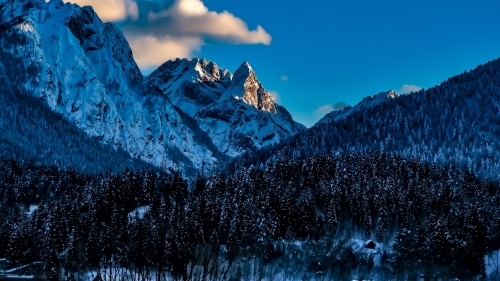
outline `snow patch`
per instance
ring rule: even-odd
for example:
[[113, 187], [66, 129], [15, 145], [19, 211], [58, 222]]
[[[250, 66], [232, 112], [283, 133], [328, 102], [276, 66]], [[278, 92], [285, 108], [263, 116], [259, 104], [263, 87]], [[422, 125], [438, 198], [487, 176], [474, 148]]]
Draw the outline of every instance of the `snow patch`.
[[500, 250], [497, 250], [488, 255], [485, 256], [485, 258], [486, 272], [487, 276], [494, 277], [500, 279]]
[[135, 217], [137, 215], [141, 219], [143, 219], [146, 212], [149, 212], [151, 207], [148, 205], [146, 206], [142, 206], [138, 207], [128, 214], [129, 219], [131, 219]]
[[38, 205], [30, 205], [28, 209], [25, 213], [26, 215], [31, 216], [33, 212], [37, 209], [38, 209]]
[[32, 24], [28, 22], [24, 22], [22, 23], [17, 25], [16, 27], [20, 30], [27, 32], [34, 32], [35, 30]]

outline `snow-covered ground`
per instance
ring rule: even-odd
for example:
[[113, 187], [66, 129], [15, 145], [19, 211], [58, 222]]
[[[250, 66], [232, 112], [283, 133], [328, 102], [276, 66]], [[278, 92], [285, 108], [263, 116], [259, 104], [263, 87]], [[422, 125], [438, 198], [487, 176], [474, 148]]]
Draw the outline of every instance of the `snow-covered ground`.
[[24, 265], [17, 267], [6, 270], [5, 269], [5, 273], [14, 273], [16, 271], [30, 266], [30, 264], [26, 265]]
[[38, 208], [38, 205], [30, 205], [28, 210], [25, 213], [26, 215], [31, 216], [34, 211]]
[[150, 206], [148, 205], [146, 206], [140, 206], [138, 207], [128, 214], [129, 219], [131, 219], [135, 217], [135, 216], [137, 212], [138, 217], [142, 219], [143, 217], [144, 219], [144, 214], [150, 210]]
[[[234, 260], [226, 277], [219, 280], [234, 280], [249, 281], [260, 280], [264, 281], [281, 280], [288, 280], [292, 281], [305, 280], [315, 281], [320, 280], [338, 280], [330, 276], [327, 270], [321, 269], [313, 270], [307, 265], [316, 259], [320, 260], [323, 254], [318, 246], [313, 242], [306, 240], [277, 240], [273, 244], [285, 251], [277, 262], [263, 263], [251, 255]], [[383, 271], [380, 259], [384, 252], [392, 251], [390, 246], [375, 242], [375, 249], [369, 249], [365, 247], [370, 240], [352, 238], [347, 240], [334, 242], [332, 246], [352, 250], [357, 259], [361, 260], [364, 256], [373, 259], [373, 267], [357, 266], [344, 273], [342, 280], [398, 280], [395, 276]], [[124, 280], [156, 280], [156, 273], [153, 271], [147, 275], [132, 273], [122, 268], [117, 268], [111, 273], [103, 270], [100, 274], [103, 281], [125, 278]], [[500, 251], [497, 251], [485, 257], [486, 265], [487, 280], [500, 280], [500, 269], [499, 265]], [[78, 280], [93, 281], [97, 275], [96, 271], [85, 273], [84, 278]], [[201, 268], [198, 264], [191, 273], [193, 273], [193, 280], [201, 280], [195, 277], [200, 276]], [[218, 261], [220, 268], [227, 266], [223, 252]], [[147, 206], [136, 208], [137, 212], [147, 210]], [[167, 273], [165, 281], [175, 280]], [[204, 280], [214, 280], [208, 277]]]
[[34, 279], [34, 275], [6, 275], [6, 279]]
[[488, 277], [493, 280], [500, 280], [500, 251], [496, 251], [488, 255], [485, 256], [486, 273]]

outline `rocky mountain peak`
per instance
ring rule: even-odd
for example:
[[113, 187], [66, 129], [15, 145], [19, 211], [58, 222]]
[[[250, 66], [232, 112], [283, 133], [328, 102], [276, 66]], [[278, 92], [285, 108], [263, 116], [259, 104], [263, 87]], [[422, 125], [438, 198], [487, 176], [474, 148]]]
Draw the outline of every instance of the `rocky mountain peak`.
[[267, 111], [273, 113], [277, 113], [274, 101], [268, 91], [265, 90], [259, 81], [254, 71], [248, 62], [244, 61], [234, 73], [233, 78], [225, 95], [225, 97], [236, 97], [259, 110]]
[[384, 99], [386, 98], [393, 99], [398, 97], [398, 95], [395, 91], [391, 90], [383, 92], [382, 92], [372, 97], [375, 99]]
[[209, 60], [196, 58], [191, 60], [187, 59], [181, 59], [177, 58], [176, 60], [170, 60], [161, 65], [161, 66], [148, 76], [150, 80], [156, 80], [160, 79], [163, 83], [168, 83], [183, 77], [192, 81], [193, 82], [210, 82], [208, 81], [216, 82], [227, 83], [227, 79], [231, 80], [231, 73], [225, 69], [220, 69], [217, 64]]
[[200, 108], [216, 101], [226, 90], [230, 83], [232, 76], [228, 70], [222, 69], [214, 62], [204, 59], [195, 58], [191, 60], [187, 59], [179, 59], [167, 61], [147, 77], [148, 82], [157, 87], [176, 105], [192, 117]]
[[[140, 159], [157, 166], [164, 165], [171, 167], [175, 164], [185, 171], [199, 169], [211, 169], [228, 157], [233, 157], [252, 149], [277, 143], [304, 130], [303, 126], [295, 122], [284, 108], [275, 105], [270, 95], [262, 86], [249, 63], [245, 61], [233, 76], [228, 70], [220, 68], [216, 63], [203, 59], [178, 59], [166, 62], [145, 79], [136, 64], [127, 41], [122, 32], [112, 23], [103, 23], [93, 9], [55, 0], [48, 3], [43, 0], [0, 0], [0, 45], [6, 47], [0, 49], [0, 79], [9, 91], [35, 98], [87, 135], [112, 148], [126, 152], [132, 157]], [[222, 98], [226, 92], [231, 98]]]
[[200, 59], [196, 58], [196, 59], [191, 60], [190, 66], [196, 71], [198, 75], [198, 79], [202, 82], [208, 81], [210, 80], [215, 81], [219, 81], [220, 79], [220, 73], [219, 68], [217, 64], [211, 61], [204, 59]]

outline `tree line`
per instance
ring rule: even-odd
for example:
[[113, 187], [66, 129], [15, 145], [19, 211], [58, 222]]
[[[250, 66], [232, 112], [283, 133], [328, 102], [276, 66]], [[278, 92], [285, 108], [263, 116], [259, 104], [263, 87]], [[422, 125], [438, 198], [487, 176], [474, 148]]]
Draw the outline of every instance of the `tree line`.
[[289, 157], [306, 157], [312, 155], [356, 151], [362, 153], [377, 151], [398, 154], [409, 158], [417, 157], [426, 162], [441, 165], [453, 164], [457, 168], [474, 172], [480, 178], [500, 181], [500, 152], [500, 59], [496, 59], [474, 69], [455, 76], [434, 87], [380, 102], [373, 102], [371, 97], [364, 98], [365, 103], [373, 105], [360, 108], [356, 107], [343, 109], [352, 112], [343, 118], [335, 119], [338, 114], [332, 114], [308, 130], [277, 144], [243, 155], [228, 166], [231, 170], [236, 166], [247, 166], [263, 163], [279, 153], [284, 154]]
[[[428, 280], [439, 278], [472, 278], [478, 276], [486, 278], [485, 255], [500, 248], [500, 198], [497, 184], [477, 179], [471, 172], [425, 164], [416, 158], [409, 159], [386, 153], [346, 153], [312, 156], [302, 160], [281, 155], [264, 166], [243, 169], [233, 173], [202, 176], [187, 181], [180, 173], [160, 174], [146, 170], [116, 174], [89, 175], [73, 170], [64, 170], [8, 160], [0, 163], [0, 241], [0, 255], [8, 258], [10, 268], [36, 261], [44, 261], [46, 275], [52, 280], [73, 280], [90, 276], [113, 280], [137, 279], [144, 280], [192, 280], [271, 279], [275, 276], [301, 276], [306, 279], [321, 278], [341, 280], [364, 273], [377, 272], [389, 280], [422, 275]], [[358, 236], [364, 241], [373, 240], [381, 245], [395, 244], [391, 247], [382, 247], [381, 260], [375, 263], [373, 256], [366, 256], [339, 242]], [[140, 206], [147, 206], [144, 213], [134, 212]], [[30, 205], [39, 206], [31, 213], [26, 213]]]

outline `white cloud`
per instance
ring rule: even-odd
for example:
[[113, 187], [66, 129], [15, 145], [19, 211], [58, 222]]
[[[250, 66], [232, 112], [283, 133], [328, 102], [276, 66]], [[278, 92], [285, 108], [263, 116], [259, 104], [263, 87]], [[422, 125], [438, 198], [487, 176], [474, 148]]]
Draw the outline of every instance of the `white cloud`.
[[[210, 11], [201, 0], [174, 0], [172, 4], [168, 6], [155, 2], [143, 1], [138, 4], [133, 0], [71, 0], [80, 5], [92, 5], [99, 16], [105, 21], [122, 21], [118, 23], [127, 38], [132, 44], [133, 53], [138, 65], [142, 68], [160, 65], [165, 62], [165, 58], [189, 57], [203, 46], [206, 39], [235, 44], [261, 44], [270, 45], [272, 38], [260, 25], [252, 31], [243, 20], [226, 11], [219, 13]], [[154, 50], [155, 53], [142, 54]]]
[[155, 67], [158, 65], [158, 62], [163, 62], [177, 58], [189, 58], [194, 52], [198, 51], [203, 44], [202, 40], [198, 38], [187, 38], [189, 37], [172, 39], [166, 37], [160, 40], [160, 39], [150, 36], [145, 36], [143, 37], [139, 37], [129, 40], [130, 45], [133, 50], [141, 50], [139, 51], [134, 51], [134, 57], [140, 67], [144, 69]]
[[281, 80], [284, 81], [288, 81], [289, 79], [289, 77], [287, 76], [283, 76], [285, 75], [281, 76]]
[[332, 104], [326, 104], [319, 107], [314, 111], [314, 115], [324, 115], [332, 111], [335, 111], [344, 109], [347, 105], [347, 104], [343, 102], [338, 102], [340, 103]]
[[422, 89], [423, 88], [415, 85], [404, 84], [401, 88], [394, 90], [398, 95], [407, 94], [407, 93], [416, 92]]
[[271, 41], [271, 37], [260, 25], [254, 30], [250, 30], [245, 22], [226, 11], [220, 13], [209, 11], [200, 0], [176, 0], [173, 5], [167, 9], [160, 12], [149, 12], [148, 17], [149, 25], [145, 28], [155, 36], [173, 35], [182, 36], [186, 36], [208, 37], [213, 39], [231, 43], [262, 44], [269, 45]]
[[277, 103], [281, 102], [281, 98], [278, 92], [276, 91], [269, 91], [269, 93], [273, 99], [275, 103]]
[[122, 20], [128, 17], [134, 19], [138, 19], [138, 7], [136, 2], [132, 0], [73, 0], [69, 1], [63, 1], [68, 2], [75, 3], [81, 6], [92, 6], [101, 19], [101, 20], [105, 22]]

